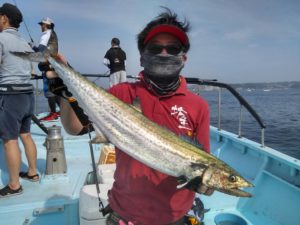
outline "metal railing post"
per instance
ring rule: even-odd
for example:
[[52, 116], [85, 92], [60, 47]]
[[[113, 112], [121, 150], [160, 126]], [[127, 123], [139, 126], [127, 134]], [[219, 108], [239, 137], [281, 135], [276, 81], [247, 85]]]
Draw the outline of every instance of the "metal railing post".
[[242, 136], [242, 110], [243, 108], [241, 104], [240, 105], [240, 111], [239, 122], [238, 133], [238, 137], [241, 138]]
[[218, 101], [218, 130], [221, 130], [221, 93], [222, 89], [220, 87], [218, 91], [219, 92]]
[[262, 128], [261, 131], [261, 147], [265, 147], [265, 132], [264, 134], [265, 128]]

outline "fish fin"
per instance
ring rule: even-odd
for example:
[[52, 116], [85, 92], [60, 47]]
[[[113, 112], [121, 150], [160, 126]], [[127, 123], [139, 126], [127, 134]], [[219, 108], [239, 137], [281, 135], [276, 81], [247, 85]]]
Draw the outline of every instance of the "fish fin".
[[40, 52], [18, 52], [10, 51], [10, 53], [23, 59], [28, 60], [34, 62], [46, 62], [47, 60], [48, 55], [49, 57], [49, 53], [46, 49], [46, 51]]
[[141, 110], [141, 108], [139, 108], [133, 105], [131, 105], [132, 108], [139, 112], [143, 112]]
[[186, 183], [180, 184], [176, 186], [178, 190], [179, 189], [184, 188], [188, 183], [187, 181]]
[[133, 102], [131, 106], [133, 107], [131, 108], [133, 108], [139, 112], [142, 112], [140, 100], [138, 97], [136, 97]]
[[102, 131], [95, 126], [94, 127], [96, 134], [97, 135], [93, 138], [91, 142], [94, 144], [108, 144], [109, 142], [109, 141], [105, 135], [104, 135]]
[[179, 138], [185, 141], [186, 142], [187, 142], [192, 145], [202, 150], [204, 150], [203, 145], [201, 143], [200, 144], [198, 140], [192, 137], [185, 135], [179, 135]]
[[96, 135], [91, 141], [92, 144], [108, 144], [109, 142], [106, 137], [96, 134]]
[[177, 189], [183, 188], [183, 187], [187, 185], [188, 181], [186, 177], [183, 175], [178, 177], [177, 178], [177, 183], [178, 181]]
[[202, 170], [200, 171], [204, 170], [203, 171], [208, 168], [206, 167], [208, 166], [204, 165], [205, 164], [191, 162], [190, 167], [194, 169], [195, 170]]
[[191, 210], [193, 211], [194, 215], [195, 216], [201, 221], [203, 221], [204, 217], [204, 214], [208, 212], [209, 211], [211, 210], [209, 209], [205, 209], [204, 206], [203, 202], [201, 201], [199, 197], [196, 197], [194, 201], [194, 205], [193, 203]]
[[[198, 187], [201, 182], [202, 184], [202, 177], [200, 176], [194, 177], [193, 179], [189, 180], [186, 176], [182, 175], [182, 176], [177, 177], [177, 183], [178, 181], [177, 189], [183, 188], [187, 188], [194, 191], [197, 190]], [[199, 170], [199, 174], [203, 174], [203, 173], [207, 168], [207, 166], [199, 163], [191, 163], [190, 167], [191, 166], [194, 170]]]
[[197, 192], [197, 190], [199, 186], [202, 182], [202, 178], [199, 176], [198, 176], [194, 178], [185, 184], [183, 187], [191, 190]]

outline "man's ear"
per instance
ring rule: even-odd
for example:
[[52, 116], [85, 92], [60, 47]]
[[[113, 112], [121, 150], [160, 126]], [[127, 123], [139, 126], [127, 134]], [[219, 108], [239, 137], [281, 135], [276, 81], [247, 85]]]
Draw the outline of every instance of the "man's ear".
[[142, 61], [142, 56], [140, 56], [140, 66], [143, 67], [144, 67], [143, 60]]
[[183, 54], [183, 60], [186, 61], [187, 61], [187, 55], [185, 54]]
[[[1, 15], [3, 16], [3, 20], [5, 24], [10, 22], [9, 21], [9, 20], [7, 16], [5, 15]], [[10, 25], [10, 24], [9, 23], [9, 25]]]

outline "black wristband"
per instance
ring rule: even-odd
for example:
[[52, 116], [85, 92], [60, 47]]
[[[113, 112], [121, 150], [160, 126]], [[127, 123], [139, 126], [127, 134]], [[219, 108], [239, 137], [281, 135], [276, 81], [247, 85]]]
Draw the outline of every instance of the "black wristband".
[[85, 114], [84, 113], [83, 109], [80, 107], [77, 101], [72, 101], [74, 102], [69, 102], [76, 115], [80, 121], [83, 126], [86, 126], [91, 123], [89, 119], [87, 118], [89, 117]]
[[68, 89], [66, 85], [65, 86], [62, 79], [57, 77], [58, 78], [48, 79], [49, 90], [56, 95], [62, 97], [70, 102], [72, 101], [76, 101], [76, 99], [74, 99], [72, 93], [68, 91]]
[[78, 135], [82, 135], [87, 133], [90, 132], [94, 131], [94, 129], [91, 122], [90, 121], [87, 115], [85, 114], [84, 113], [83, 109], [79, 106], [78, 102], [76, 100], [74, 101], [69, 101], [70, 105], [75, 113], [81, 124], [82, 124], [83, 128], [78, 134]]

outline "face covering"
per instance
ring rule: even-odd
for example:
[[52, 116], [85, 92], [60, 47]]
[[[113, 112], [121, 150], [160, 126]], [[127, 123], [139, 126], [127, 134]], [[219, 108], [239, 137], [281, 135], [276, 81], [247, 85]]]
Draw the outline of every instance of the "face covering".
[[184, 66], [183, 54], [173, 55], [167, 54], [161, 55], [163, 54], [155, 54], [143, 53], [141, 56], [141, 66], [145, 68], [144, 69], [145, 73], [153, 77], [163, 77], [165, 78], [170, 77], [174, 77], [179, 76], [179, 74], [181, 70]]
[[163, 54], [165, 55], [159, 54], [155, 54], [155, 55], [147, 53], [143, 53], [141, 56], [141, 66], [144, 67], [144, 75], [146, 82], [148, 82], [159, 95], [165, 95], [170, 93], [176, 90], [179, 86], [180, 82], [179, 78], [179, 74], [181, 70], [184, 66], [184, 60], [181, 54], [177, 55]]

